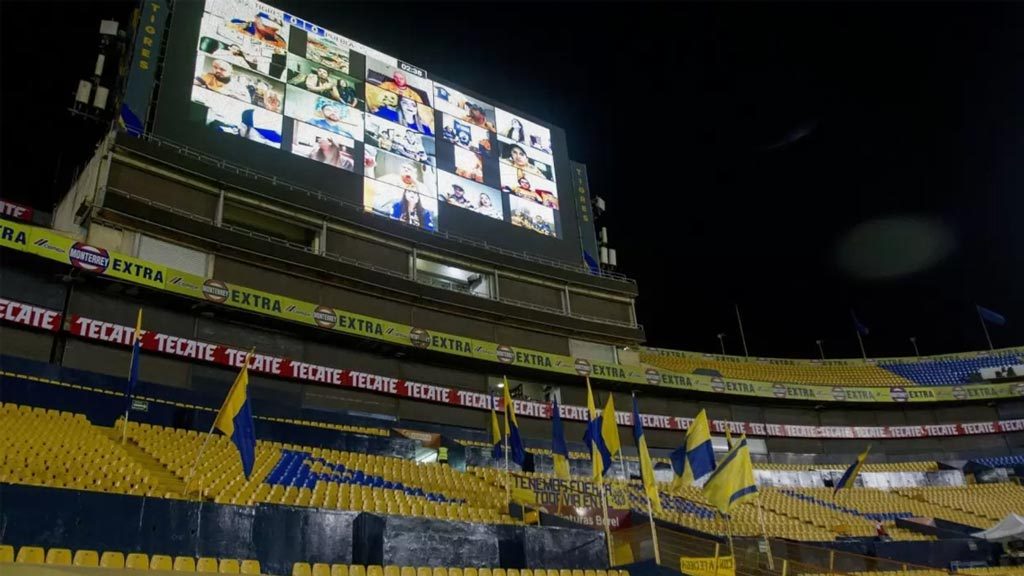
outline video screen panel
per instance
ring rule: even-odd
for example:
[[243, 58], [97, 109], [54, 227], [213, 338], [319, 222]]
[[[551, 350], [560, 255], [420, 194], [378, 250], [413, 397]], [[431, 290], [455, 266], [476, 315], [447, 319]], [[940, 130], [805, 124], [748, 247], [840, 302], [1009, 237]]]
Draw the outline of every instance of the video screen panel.
[[[562, 207], [560, 196], [570, 197], [564, 133], [553, 140], [551, 128], [443, 80], [431, 77], [423, 70], [261, 2], [250, 0], [210, 0], [182, 4], [175, 13], [161, 94], [179, 94], [182, 76], [190, 79], [184, 107], [169, 96], [160, 98], [156, 130], [188, 140], [202, 140], [202, 146], [232, 157], [241, 157], [299, 184], [310, 184], [344, 201], [361, 204], [366, 212], [420, 228], [482, 237], [490, 241], [508, 235], [510, 247], [526, 247], [526, 251], [573, 250], [530, 241], [520, 231], [554, 239], [577, 234], [572, 206]], [[240, 140], [250, 140], [269, 152], [252, 150]], [[178, 55], [190, 52], [192, 60], [185, 66]]]

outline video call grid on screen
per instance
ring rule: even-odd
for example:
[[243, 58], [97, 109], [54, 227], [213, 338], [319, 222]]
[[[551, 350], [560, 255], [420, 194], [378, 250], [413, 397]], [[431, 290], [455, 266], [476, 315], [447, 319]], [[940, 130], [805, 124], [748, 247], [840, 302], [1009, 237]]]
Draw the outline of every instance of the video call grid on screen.
[[[444, 82], [431, 80], [422, 70], [301, 20], [265, 4], [248, 0], [209, 0], [202, 6], [192, 79], [190, 118], [206, 128], [287, 152], [337, 172], [362, 176], [361, 201], [366, 211], [432, 230], [447, 230], [442, 217], [450, 214], [462, 232], [475, 217], [488, 222], [498, 220], [548, 237], [563, 237], [558, 169], [566, 154], [552, 143], [552, 129], [495, 105]], [[395, 208], [395, 189], [412, 190], [420, 199], [412, 216]], [[334, 180], [347, 191], [354, 180], [340, 173]], [[391, 199], [391, 210], [381, 208]]]

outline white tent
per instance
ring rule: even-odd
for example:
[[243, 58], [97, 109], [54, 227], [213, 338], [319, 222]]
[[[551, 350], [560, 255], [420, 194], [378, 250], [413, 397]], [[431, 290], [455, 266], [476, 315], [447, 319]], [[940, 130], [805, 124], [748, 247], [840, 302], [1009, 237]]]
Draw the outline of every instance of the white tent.
[[996, 525], [986, 530], [972, 534], [975, 537], [994, 542], [1006, 542], [1016, 540], [1024, 540], [1024, 516], [1019, 515], [1014, 513], [1010, 513]]

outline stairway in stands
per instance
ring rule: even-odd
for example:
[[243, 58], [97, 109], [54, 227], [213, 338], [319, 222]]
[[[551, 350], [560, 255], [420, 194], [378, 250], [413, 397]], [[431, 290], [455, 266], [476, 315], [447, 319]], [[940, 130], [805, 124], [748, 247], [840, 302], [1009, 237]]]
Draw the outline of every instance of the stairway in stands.
[[129, 457], [141, 466], [157, 484], [164, 494], [173, 497], [181, 497], [185, 491], [185, 483], [153, 457], [143, 450], [129, 437], [125, 443], [121, 444], [122, 439], [122, 432], [120, 427], [110, 427], [94, 426], [97, 430], [122, 446]]

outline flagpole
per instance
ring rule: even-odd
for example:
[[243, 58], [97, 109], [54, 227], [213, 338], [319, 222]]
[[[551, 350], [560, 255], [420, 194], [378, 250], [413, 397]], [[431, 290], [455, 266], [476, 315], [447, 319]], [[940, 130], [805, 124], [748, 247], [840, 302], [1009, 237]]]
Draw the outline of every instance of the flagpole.
[[986, 323], [980, 311], [980, 307], [976, 306], [976, 311], [978, 315], [980, 323], [981, 323], [986, 340], [989, 347], [990, 351], [994, 349], [987, 327]]
[[862, 355], [862, 359], [866, 360], [866, 353], [860, 329], [855, 327], [855, 330]]
[[[215, 415], [213, 421], [196, 458], [192, 465], [185, 482], [184, 495], [187, 497], [191, 481], [194, 474], [216, 426], [217, 418], [220, 413], [219, 409]], [[243, 361], [243, 369], [247, 369], [250, 363], [250, 359], [255, 352], [254, 346], [245, 357]], [[200, 492], [199, 498], [201, 501], [202, 495]]]
[[739, 308], [737, 303], [735, 303], [734, 306], [736, 314], [742, 343], [745, 357], [749, 357], [749, 354], [746, 341], [741, 317]]
[[139, 343], [142, 317], [142, 309], [140, 308], [138, 314], [136, 329], [133, 333], [132, 349], [131, 360], [129, 366], [129, 373], [128, 392], [126, 402], [122, 432], [122, 445], [126, 445], [127, 427], [130, 415], [131, 400], [133, 392], [133, 385], [136, 383], [132, 381], [132, 376], [138, 357], [135, 353], [136, 347]]
[[[504, 463], [505, 473], [506, 501], [507, 513], [511, 515], [510, 481], [509, 468], [509, 428], [510, 424], [509, 415], [509, 406], [504, 406], [504, 420], [505, 424], [504, 437]], [[505, 379], [503, 385], [507, 386], [507, 379]]]
[[771, 547], [769, 538], [767, 534], [762, 507], [760, 500], [760, 493], [759, 491], [756, 498], [757, 508], [760, 526], [762, 531], [762, 533], [766, 546], [769, 570], [774, 570], [774, 565]]
[[600, 481], [601, 490], [602, 510], [604, 529], [607, 544], [609, 561], [609, 567], [614, 565], [613, 543], [611, 537], [607, 500], [606, 486], [603, 477]]
[[730, 549], [730, 554], [733, 558], [734, 566], [736, 561], [735, 556], [731, 526], [731, 518], [728, 514], [723, 514], [726, 522], [727, 530], [727, 536]]

